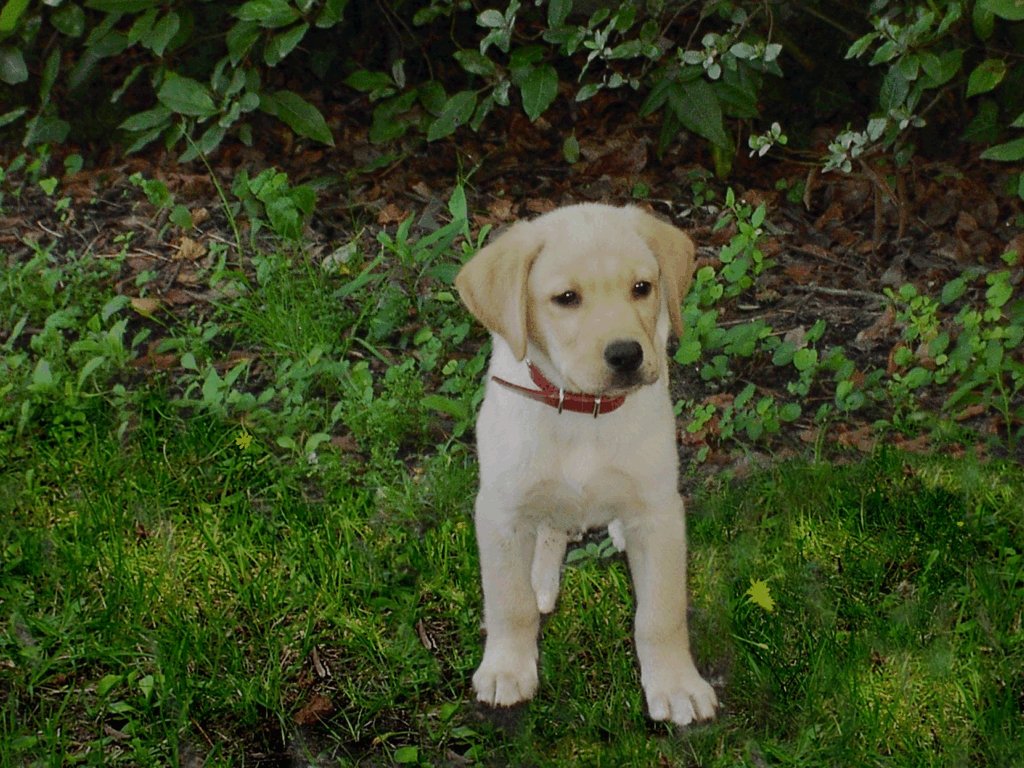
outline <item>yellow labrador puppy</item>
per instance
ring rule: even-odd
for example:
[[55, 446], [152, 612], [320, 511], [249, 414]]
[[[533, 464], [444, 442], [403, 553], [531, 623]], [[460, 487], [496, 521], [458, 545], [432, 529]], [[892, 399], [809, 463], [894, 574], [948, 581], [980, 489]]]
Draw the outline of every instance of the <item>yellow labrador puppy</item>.
[[506, 707], [531, 698], [536, 693], [539, 616], [554, 609], [568, 536], [594, 527], [609, 526], [614, 540], [627, 551], [636, 597], [635, 640], [650, 717], [683, 725], [713, 717], [717, 703], [715, 692], [696, 670], [689, 649], [686, 606], [686, 550], [683, 502], [679, 494], [674, 415], [669, 394], [666, 346], [670, 331], [681, 334], [680, 302], [691, 282], [695, 248], [685, 233], [636, 208], [585, 204], [561, 208], [531, 221], [516, 223], [473, 257], [458, 274], [455, 285], [469, 310], [493, 333], [493, 348], [485, 397], [477, 422], [480, 486], [474, 509], [483, 583], [486, 642], [482, 663], [472, 679], [480, 702]]

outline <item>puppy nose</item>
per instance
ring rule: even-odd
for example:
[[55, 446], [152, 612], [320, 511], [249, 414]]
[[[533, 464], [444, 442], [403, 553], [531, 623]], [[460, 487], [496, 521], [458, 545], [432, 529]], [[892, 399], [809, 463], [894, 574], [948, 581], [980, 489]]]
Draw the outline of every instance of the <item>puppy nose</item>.
[[615, 372], [626, 374], [635, 372], [640, 366], [643, 361], [643, 350], [639, 342], [628, 340], [613, 341], [605, 348], [604, 355], [606, 362]]

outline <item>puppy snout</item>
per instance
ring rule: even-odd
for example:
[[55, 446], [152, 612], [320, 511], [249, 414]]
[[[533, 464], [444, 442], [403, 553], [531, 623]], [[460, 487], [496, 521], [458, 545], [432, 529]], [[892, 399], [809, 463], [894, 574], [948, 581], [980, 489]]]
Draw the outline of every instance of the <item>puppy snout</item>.
[[630, 340], [618, 340], [608, 344], [604, 352], [604, 357], [608, 366], [617, 374], [633, 374], [639, 369], [643, 361], [643, 349], [640, 343]]

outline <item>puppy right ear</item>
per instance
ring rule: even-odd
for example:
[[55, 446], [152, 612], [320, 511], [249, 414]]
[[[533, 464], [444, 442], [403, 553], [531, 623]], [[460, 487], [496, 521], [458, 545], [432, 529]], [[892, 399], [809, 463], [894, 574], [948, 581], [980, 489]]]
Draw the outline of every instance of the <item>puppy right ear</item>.
[[501, 336], [509, 345], [518, 360], [525, 358], [527, 343], [527, 280], [530, 269], [543, 244], [530, 222], [521, 222], [512, 226], [474, 256], [461, 269], [455, 279], [455, 286], [468, 309], [488, 330]]

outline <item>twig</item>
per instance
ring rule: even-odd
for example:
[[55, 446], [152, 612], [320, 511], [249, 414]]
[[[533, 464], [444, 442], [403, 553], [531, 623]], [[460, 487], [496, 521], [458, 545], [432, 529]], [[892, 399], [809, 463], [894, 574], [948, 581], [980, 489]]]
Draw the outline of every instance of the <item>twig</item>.
[[864, 291], [855, 289], [849, 289], [833, 288], [811, 284], [809, 285], [795, 285], [791, 286], [794, 290], [811, 293], [816, 293], [828, 295], [869, 300], [882, 304], [888, 303], [889, 299], [883, 295], [868, 291]]

